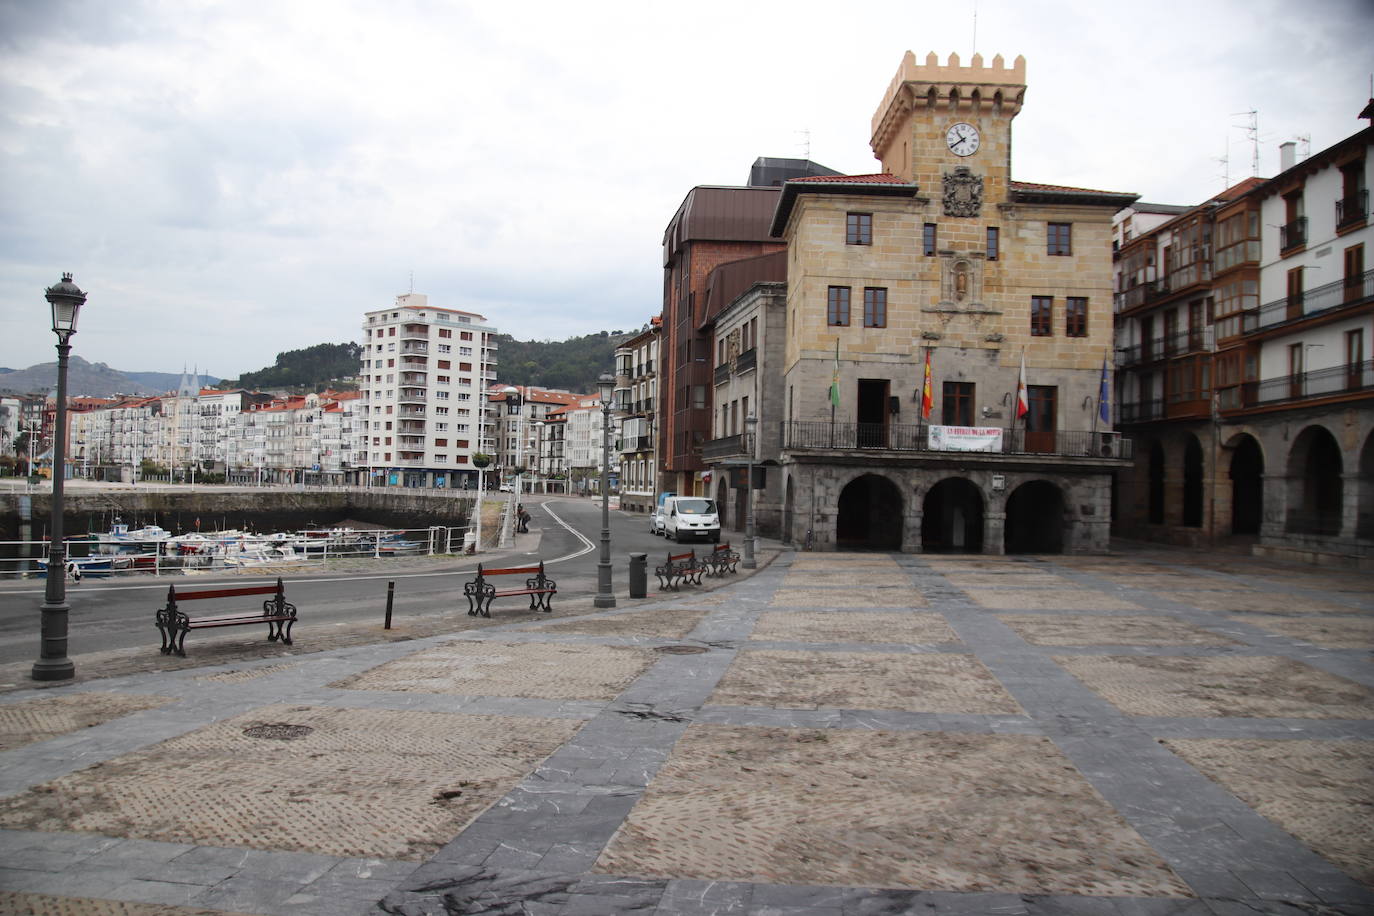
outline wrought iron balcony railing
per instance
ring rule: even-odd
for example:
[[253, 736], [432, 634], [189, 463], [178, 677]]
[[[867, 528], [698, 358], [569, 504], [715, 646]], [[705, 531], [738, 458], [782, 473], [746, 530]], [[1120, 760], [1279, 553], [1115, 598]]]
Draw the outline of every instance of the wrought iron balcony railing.
[[1280, 251], [1286, 251], [1305, 244], [1307, 237], [1307, 217], [1299, 217], [1280, 228]]
[[[842, 423], [825, 421], [788, 421], [783, 424], [783, 448], [790, 451], [864, 450], [869, 451], [973, 456], [994, 454], [1023, 456], [1115, 458], [1130, 459], [1133, 453], [1133, 443], [1111, 431], [1058, 430], [1039, 432], [1018, 427], [1001, 429], [1001, 450], [993, 453], [931, 448], [928, 425], [903, 424]], [[703, 447], [703, 459], [709, 456]]]
[[1359, 190], [1355, 194], [1336, 201], [1336, 227], [1340, 229], [1364, 219], [1368, 216], [1368, 190]]
[[1273, 301], [1241, 314], [1241, 331], [1247, 333], [1269, 329], [1345, 307], [1365, 303], [1374, 297], [1374, 270], [1362, 274], [1342, 279], [1305, 291], [1301, 297], [1287, 297]]

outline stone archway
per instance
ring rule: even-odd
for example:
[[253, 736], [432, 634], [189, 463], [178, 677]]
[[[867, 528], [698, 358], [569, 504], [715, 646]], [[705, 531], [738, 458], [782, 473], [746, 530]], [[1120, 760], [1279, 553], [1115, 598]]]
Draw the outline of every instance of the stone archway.
[[836, 547], [841, 549], [901, 550], [905, 503], [899, 490], [888, 478], [873, 474], [864, 474], [851, 481], [841, 492], [838, 501], [836, 521]]
[[922, 552], [982, 553], [984, 536], [984, 498], [978, 487], [966, 478], [947, 478], [932, 486], [923, 500], [921, 534]]
[[1332, 434], [1322, 426], [1309, 426], [1297, 436], [1290, 451], [1287, 470], [1289, 493], [1286, 529], [1291, 533], [1333, 536], [1341, 531], [1343, 500], [1342, 459], [1340, 448]]
[[1231, 482], [1231, 533], [1235, 535], [1259, 535], [1263, 514], [1263, 485], [1264, 463], [1262, 450], [1257, 440], [1249, 434], [1242, 434], [1233, 442], [1229, 474]]
[[1358, 538], [1374, 540], [1374, 431], [1366, 439], [1361, 451], [1359, 461], [1359, 478], [1358, 482], [1356, 536]]
[[1203, 526], [1204, 516], [1204, 465], [1203, 450], [1196, 436], [1189, 434], [1186, 437], [1183, 460], [1181, 522], [1184, 527], [1199, 528]]
[[1156, 440], [1150, 444], [1149, 454], [1147, 490], [1147, 521], [1152, 524], [1163, 524], [1165, 519], [1165, 453], [1162, 443]]
[[1052, 483], [1041, 479], [1022, 484], [1010, 494], [1007, 501], [1004, 550], [1006, 554], [1023, 553], [1062, 553], [1065, 540], [1064, 523], [1065, 504], [1062, 490]]

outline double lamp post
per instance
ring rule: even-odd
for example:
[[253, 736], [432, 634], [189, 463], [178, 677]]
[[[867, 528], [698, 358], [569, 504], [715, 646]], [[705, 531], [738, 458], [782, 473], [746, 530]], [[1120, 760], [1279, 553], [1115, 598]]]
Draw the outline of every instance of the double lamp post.
[[87, 296], [74, 284], [70, 273], [64, 273], [61, 282], [46, 289], [45, 296], [51, 307], [52, 329], [57, 336], [58, 366], [55, 425], [53, 437], [50, 539], [44, 601], [41, 607], [41, 638], [40, 657], [32, 668], [32, 679], [40, 681], [53, 681], [73, 678], [75, 674], [74, 662], [67, 656], [70, 607], [65, 595], [66, 555], [63, 529], [66, 428], [67, 376], [71, 336], [75, 333], [79, 311]]

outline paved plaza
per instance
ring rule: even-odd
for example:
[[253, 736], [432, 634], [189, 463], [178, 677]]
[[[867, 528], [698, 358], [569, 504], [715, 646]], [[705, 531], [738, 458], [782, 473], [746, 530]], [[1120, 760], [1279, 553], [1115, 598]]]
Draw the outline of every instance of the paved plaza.
[[1010, 557], [796, 552], [767, 544], [759, 571], [601, 611], [573, 595], [549, 618], [498, 599], [489, 625], [460, 616], [392, 642], [341, 634], [313, 647], [307, 607], [292, 647], [248, 645], [245, 636], [200, 640], [189, 664], [148, 652], [77, 660], [81, 683], [0, 693], [0, 913], [184, 916], [191, 914], [647, 914], [793, 916], [879, 916], [883, 914], [1101, 914], [1107, 916], [1374, 913], [1374, 579], [1367, 573], [1284, 566], [1241, 557], [1120, 545], [1113, 556]]

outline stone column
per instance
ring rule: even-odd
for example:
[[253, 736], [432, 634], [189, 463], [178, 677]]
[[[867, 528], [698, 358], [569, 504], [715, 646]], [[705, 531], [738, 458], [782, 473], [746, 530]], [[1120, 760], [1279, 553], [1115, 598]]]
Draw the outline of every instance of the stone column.
[[983, 537], [983, 554], [992, 555], [1003, 555], [1005, 551], [1005, 526], [1006, 522], [1005, 501], [998, 506], [998, 511], [988, 511], [984, 514]]

